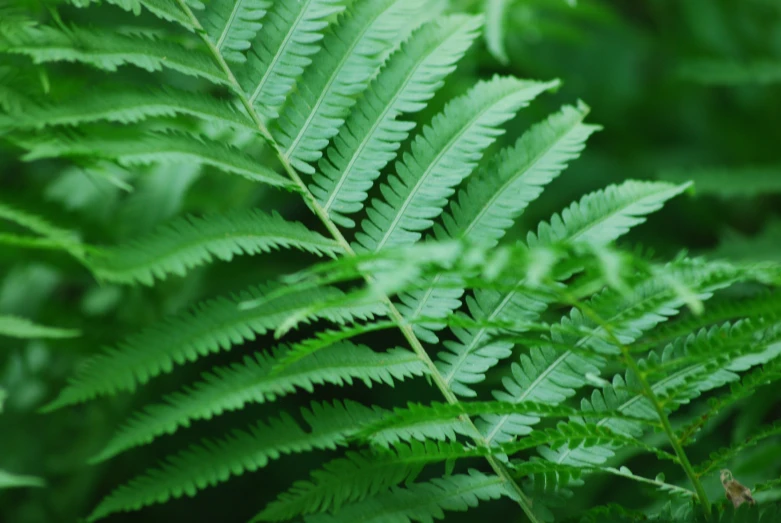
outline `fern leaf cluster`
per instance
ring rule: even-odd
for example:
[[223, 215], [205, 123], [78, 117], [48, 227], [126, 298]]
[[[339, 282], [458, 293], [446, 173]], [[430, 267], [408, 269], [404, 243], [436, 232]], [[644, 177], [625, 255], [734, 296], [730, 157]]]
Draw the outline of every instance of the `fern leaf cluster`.
[[[534, 523], [543, 521], [556, 502], [594, 474], [608, 474], [694, 499], [711, 514], [702, 478], [746, 447], [779, 433], [777, 424], [700, 464], [691, 463], [688, 449], [702, 425], [683, 407], [710, 395], [712, 412], [729, 407], [769, 381], [777, 381], [781, 337], [778, 265], [722, 262], [682, 256], [669, 264], [613, 246], [691, 184], [687, 181], [628, 181], [597, 190], [506, 241], [528, 207], [581, 153], [597, 125], [585, 122], [590, 109], [582, 102], [565, 106], [509, 141], [502, 138], [514, 116], [560, 83], [499, 75], [464, 89], [440, 90], [481, 32], [482, 18], [448, 11], [442, 2], [405, 0], [215, 0], [209, 1], [115, 0], [126, 25], [91, 27], [22, 15], [18, 24], [0, 24], [0, 54], [57, 78], [59, 66], [72, 67], [85, 84], [28, 90], [12, 77], [0, 95], [2, 137], [22, 150], [22, 160], [121, 167], [120, 187], [140, 187], [137, 175], [162, 164], [172, 178], [184, 164], [213, 184], [233, 184], [253, 194], [245, 207], [175, 217], [154, 230], [109, 246], [51, 224], [32, 212], [0, 203], [0, 218], [14, 227], [0, 243], [66, 251], [101, 283], [152, 288], [218, 261], [238, 267], [235, 257], [295, 249], [308, 268], [263, 283], [242, 274], [246, 290], [208, 298], [143, 327], [88, 357], [44, 410], [62, 409], [148, 387], [194, 363], [205, 366], [218, 353], [234, 362], [216, 364], [193, 381], [132, 412], [91, 462], [100, 463], [231, 412], [274, 412], [248, 425], [180, 450], [107, 494], [88, 518], [94, 520], [187, 496], [297, 454], [326, 449], [334, 454], [259, 511], [254, 521], [356, 522], [431, 522], [503, 497]], [[680, 467], [682, 480], [674, 482], [623, 467], [617, 451], [628, 447]], [[78, 334], [0, 316], [1, 335], [59, 338]], [[302, 200], [312, 215], [294, 222], [288, 209], [259, 209], [259, 199]], [[362, 397], [365, 388], [398, 386], [390, 406]], [[738, 286], [746, 293], [746, 303], [708, 307]], [[122, 85], [121, 74], [127, 67], [145, 70], [137, 84]], [[668, 446], [650, 444], [646, 435], [661, 432]], [[70, 2], [87, 13], [98, 7], [82, 0]], [[497, 47], [494, 19], [489, 40]]]

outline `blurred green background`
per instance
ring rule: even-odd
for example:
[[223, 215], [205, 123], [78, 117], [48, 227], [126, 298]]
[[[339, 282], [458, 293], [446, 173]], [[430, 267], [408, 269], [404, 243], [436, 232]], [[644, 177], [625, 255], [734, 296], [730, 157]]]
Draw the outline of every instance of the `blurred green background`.
[[[499, 73], [538, 79], [560, 78], [564, 84], [557, 93], [543, 97], [512, 122], [503, 145], [562, 104], [583, 100], [593, 109], [588, 121], [605, 126], [590, 141], [582, 157], [548, 188], [513, 231], [517, 235], [586, 192], [629, 178], [694, 179], [695, 195], [678, 199], [624, 241], [649, 247], [662, 258], [681, 251], [738, 258], [781, 259], [781, 0], [580, 0], [573, 5], [563, 0], [452, 1], [456, 9], [487, 12], [487, 41], [480, 41], [419, 121], [424, 121], [451, 96], [464, 91], [477, 80]], [[0, 339], [0, 385], [8, 394], [0, 420], [0, 470], [44, 478], [47, 487], [0, 490], [0, 522], [70, 522], [87, 513], [103, 494], [170, 451], [199, 437], [215, 435], [273, 411], [259, 406], [194, 427], [187, 434], [170, 437], [99, 466], [85, 465], [131, 408], [174, 389], [209, 366], [241, 356], [216, 355], [176, 375], [160, 379], [136, 397], [123, 396], [45, 415], [36, 413], [86, 355], [195, 300], [242, 289], [248, 284], [311, 262], [309, 258], [283, 253], [219, 263], [147, 289], [99, 286], [83, 268], [62, 253], [0, 248], [0, 312], [24, 315], [42, 323], [82, 329], [83, 338], [50, 342]], [[278, 208], [283, 214], [316, 225], [294, 194], [283, 198], [240, 179], [217, 177], [185, 165], [168, 165], [130, 172], [109, 164], [82, 166], [53, 161], [22, 163], [21, 153], [0, 138], [0, 197], [78, 231], [93, 244], [114, 244], [148, 231], [178, 213], [210, 211], [252, 205]], [[293, 457], [188, 499], [113, 518], [108, 521], [246, 521], [275, 494], [312, 465], [305, 457]], [[710, 423], [700, 437], [699, 458], [750, 433], [759, 424], [778, 417], [778, 394], [769, 389]], [[660, 500], [652, 490], [610, 478], [594, 478], [565, 509], [571, 515], [596, 504], [617, 502], [640, 510]], [[732, 471], [746, 484], [771, 478], [759, 474], [779, 473], [779, 465], [767, 466], [779, 441], [772, 439], [740, 457]], [[111, 5], [84, 11], [59, 6], [63, 19], [109, 24], [133, 18]], [[506, 521], [513, 504], [492, 503], [474, 515], [455, 515], [452, 521]], [[53, 93], [85, 87], [91, 73], [64, 65], [56, 78], [73, 78], [51, 88]], [[391, 406], [388, 390], [356, 388], [355, 394]], [[664, 465], [646, 459], [629, 461], [632, 470], [662, 470]], [[402, 386], [414, 394], [427, 395], [425, 382]], [[710, 496], [722, 497], [717, 478], [707, 482]], [[128, 82], [145, 73], [126, 67], [121, 74]], [[45, 79], [40, 70], [24, 70], [38, 85]], [[157, 73], [163, 81], [179, 81], [172, 73]], [[667, 480], [680, 479], [680, 472], [671, 468]], [[14, 229], [0, 222], [0, 232]]]

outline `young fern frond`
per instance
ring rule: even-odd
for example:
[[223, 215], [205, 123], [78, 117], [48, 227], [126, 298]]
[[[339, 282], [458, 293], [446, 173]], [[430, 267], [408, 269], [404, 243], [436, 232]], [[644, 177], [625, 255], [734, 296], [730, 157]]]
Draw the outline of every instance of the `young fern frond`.
[[[603, 329], [581, 313], [578, 309], [574, 309], [569, 317], [562, 319], [562, 326], [567, 327], [562, 333], [555, 325], [551, 330], [551, 341], [557, 342], [559, 347], [573, 347], [562, 350], [546, 345], [543, 340], [539, 347], [530, 347], [528, 355], [522, 355], [519, 363], [512, 364], [512, 376], [504, 381], [505, 390], [492, 393], [498, 400], [517, 403], [532, 401], [556, 404], [574, 395], [577, 390], [589, 383], [588, 374], [598, 376], [606, 362], [605, 355], [618, 353], [619, 348], [614, 345]], [[590, 300], [589, 305], [611, 328], [610, 334], [628, 344], [639, 338], [641, 334], [678, 313], [684, 305], [683, 299], [666, 283], [670, 273], [663, 273], [662, 277], [653, 277], [637, 286], [629, 299], [614, 291], [608, 291]], [[714, 266], [672, 267], [672, 272], [683, 272], [690, 276], [687, 280], [698, 291], [701, 300], [711, 296], [713, 291], [733, 283], [737, 276], [731, 271], [716, 264]], [[531, 431], [531, 426], [539, 420], [534, 417], [507, 414], [503, 416], [488, 416], [480, 426], [488, 441], [504, 442]], [[588, 333], [584, 335], [573, 334], [572, 331]]]

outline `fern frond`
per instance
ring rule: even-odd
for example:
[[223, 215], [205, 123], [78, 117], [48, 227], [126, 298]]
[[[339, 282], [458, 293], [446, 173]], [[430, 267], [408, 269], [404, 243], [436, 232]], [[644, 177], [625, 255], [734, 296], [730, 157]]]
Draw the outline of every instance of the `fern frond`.
[[[527, 241], [530, 246], [544, 246], [559, 243], [589, 242], [599, 245], [603, 245], [626, 233], [630, 227], [643, 222], [645, 214], [655, 211], [668, 199], [680, 193], [687, 186], [675, 186], [663, 183], [628, 181], [621, 185], [587, 195], [564, 211], [561, 216], [555, 214], [549, 223], [543, 223], [539, 225], [537, 234], [529, 233]], [[455, 394], [472, 398], [475, 394], [468, 384], [482, 382], [486, 371], [502, 359], [510, 355], [511, 343], [498, 341], [491, 343], [486, 339], [491, 333], [489, 328], [453, 330], [459, 342], [444, 342], [445, 351], [439, 353], [438, 367]], [[477, 291], [473, 300], [467, 300], [469, 311], [474, 319], [500, 320], [507, 318], [524, 321], [533, 321], [547, 305], [547, 301], [524, 290], [525, 279], [520, 279], [513, 290], [507, 292]]]
[[443, 226], [435, 226], [435, 236], [441, 240], [448, 238], [466, 238], [492, 246], [501, 239], [514, 220], [540, 195], [546, 185], [558, 176], [584, 149], [586, 141], [593, 132], [600, 130], [600, 126], [582, 123], [590, 109], [580, 102], [577, 106], [563, 106], [560, 111], [551, 115], [545, 120], [533, 126], [521, 136], [513, 146], [504, 149], [491, 159], [488, 165], [471, 177], [443, 216]]
[[302, 0], [294, 2], [273, 2], [265, 16], [263, 30], [252, 42], [246, 61], [236, 75], [239, 82], [247, 97], [250, 104], [266, 119], [278, 117], [277, 111], [284, 102], [288, 94], [303, 71], [312, 61], [311, 56], [318, 52], [324, 29], [329, 24], [328, 19], [344, 9], [342, 0]]
[[[358, 501], [401, 483], [413, 481], [424, 465], [432, 462], [431, 454], [437, 455], [437, 461], [445, 461], [451, 448], [453, 457], [459, 457], [465, 451], [461, 445], [437, 445], [437, 451], [428, 453], [419, 452], [423, 444], [413, 442], [410, 446], [400, 445], [393, 448], [393, 452], [374, 452], [370, 451], [348, 452], [344, 458], [338, 458], [326, 463], [319, 469], [313, 471], [308, 481], [298, 481], [287, 491], [283, 493], [255, 517], [253, 521], [276, 521], [289, 520], [298, 515], [329, 510], [336, 512], [343, 504]], [[426, 446], [435, 445], [431, 441]]]
[[527, 461], [512, 461], [512, 471], [521, 476], [535, 476], [535, 487], [540, 483], [544, 484], [544, 490], [553, 490], [567, 488], [577, 481], [586, 473], [605, 473], [621, 477], [642, 483], [653, 485], [660, 490], [689, 498], [694, 497], [694, 492], [682, 487], [664, 482], [664, 474], [659, 474], [656, 478], [652, 479], [634, 474], [625, 465], [618, 468], [593, 466], [589, 467], [576, 466], [551, 462], [535, 457]]
[[561, 215], [555, 214], [549, 222], [540, 224], [536, 233], [530, 233], [527, 238], [527, 243], [531, 246], [561, 242], [580, 242], [592, 245], [605, 245], [628, 232], [630, 228], [645, 222], [645, 216], [659, 210], [666, 201], [680, 194], [689, 187], [690, 183], [677, 185], [658, 182], [647, 182], [630, 180], [619, 185], [612, 185], [589, 194], [563, 211]]
[[143, 507], [188, 495], [192, 496], [199, 490], [227, 481], [230, 477], [257, 470], [283, 455], [315, 449], [334, 449], [345, 444], [355, 427], [373, 420], [383, 414], [379, 409], [374, 410], [354, 402], [312, 403], [309, 409], [303, 409], [301, 413], [307, 425], [303, 426], [283, 411], [279, 418], [272, 418], [266, 423], [260, 422], [246, 431], [235, 431], [225, 439], [203, 442], [168, 458], [157, 468], [135, 478], [115, 490], [105, 498], [88, 517], [88, 521], [95, 521], [115, 512], [137, 510]]
[[139, 134], [113, 133], [107, 136], [96, 132], [89, 133], [60, 133], [43, 138], [33, 137], [17, 140], [30, 151], [22, 158], [28, 161], [46, 158], [77, 157], [102, 158], [116, 161], [125, 166], [147, 165], [156, 162], [192, 163], [196, 162], [212, 166], [225, 172], [238, 175], [253, 181], [264, 183], [274, 186], [288, 188], [294, 187], [293, 183], [270, 169], [259, 164], [257, 159], [225, 143], [181, 133], [155, 133]]
[[78, 62], [100, 69], [114, 72], [121, 65], [130, 64], [151, 72], [160, 71], [165, 67], [187, 75], [203, 78], [217, 84], [228, 85], [228, 80], [223, 72], [203, 49], [189, 49], [176, 43], [158, 38], [149, 32], [138, 31], [129, 35], [101, 29], [89, 29], [75, 26], [66, 29], [38, 26], [27, 30], [0, 33], [0, 52], [25, 55], [31, 57], [34, 63], [59, 62]]
[[[664, 403], [665, 410], [669, 411], [706, 391], [719, 387], [738, 378], [735, 373], [770, 360], [781, 353], [781, 343], [771, 339], [756, 346], [747, 345], [742, 341], [757, 328], [744, 323], [734, 327], [729, 325], [707, 331], [670, 345], [659, 356], [653, 353], [647, 362], [641, 362], [641, 368], [658, 366], [660, 362], [668, 362], [706, 351], [711, 354], [711, 359], [698, 358], [692, 363], [656, 376], [650, 385], [653, 393], [662, 401], [675, 390], [676, 401], [668, 401]], [[584, 419], [592, 419], [604, 410], [616, 411], [641, 417], [657, 416], [655, 410], [640, 388], [636, 376], [629, 371], [625, 377], [616, 374], [611, 386], [593, 392], [590, 400], [583, 400], [582, 407]], [[588, 449], [540, 449], [541, 454], [547, 459], [558, 463], [583, 464], [600, 464], [615, 454], [611, 447]], [[599, 419], [595, 425], [609, 428], [620, 433], [637, 436], [642, 433], [643, 428], [637, 424], [626, 420]], [[745, 348], [738, 351], [734, 358], [722, 358], [719, 349], [708, 350], [708, 346], [718, 340], [721, 345], [728, 344], [730, 335], [737, 337], [736, 346]]]
[[270, 354], [258, 353], [251, 357], [245, 357], [243, 363], [214, 369], [203, 376], [202, 381], [164, 398], [164, 402], [152, 405], [132, 415], [100, 453], [91, 461], [100, 462], [133, 447], [145, 444], [164, 434], [172, 434], [181, 427], [188, 427], [194, 420], [209, 419], [225, 412], [242, 409], [248, 402], [265, 403], [294, 392], [299, 388], [311, 393], [315, 386], [327, 383], [343, 386], [358, 380], [370, 388], [374, 382], [394, 386], [394, 381], [424, 375], [427, 369], [414, 353], [398, 348], [381, 353], [373, 351], [365, 346], [345, 342], [329, 347], [286, 367], [284, 371], [272, 372], [273, 366], [290, 351], [282, 347]]
[[452, 15], [435, 22], [429, 22], [414, 32], [408, 41], [388, 59], [387, 63], [359, 100], [319, 164], [319, 172], [314, 177], [310, 189], [330, 218], [340, 225], [352, 227], [355, 223], [344, 215], [361, 211], [368, 192], [386, 164], [394, 158], [401, 142], [406, 138], [414, 123], [397, 119], [401, 114], [420, 111], [442, 84], [442, 80], [450, 73], [476, 37], [480, 22], [480, 18]]
[[[538, 346], [533, 346], [511, 368], [512, 375], [503, 381], [506, 390], [493, 392], [495, 399], [510, 402], [534, 401], [552, 404], [557, 404], [574, 395], [576, 390], [588, 384], [588, 374], [598, 375], [605, 364], [604, 354], [618, 351], [609, 337], [617, 337], [622, 343], [629, 344], [646, 332], [679, 312], [686, 303], [668, 283], [670, 278], [679, 278], [688, 282], [700, 299], [707, 299], [717, 290], [737, 281], [739, 275], [728, 265], [686, 262], [678, 266], [673, 265], [635, 287], [628, 298], [615, 291], [606, 291], [589, 301], [589, 308], [595, 311], [610, 328], [610, 336], [602, 327], [576, 309], [561, 321], [562, 332], [555, 325], [551, 330], [551, 339], [561, 347], [573, 347], [563, 350], [545, 345], [544, 341]], [[535, 417], [512, 415], [485, 417], [479, 425], [487, 441], [507, 441], [530, 432], [530, 426], [538, 421]], [[589, 348], [591, 355], [575, 349]]]
[[463, 512], [478, 505], [479, 502], [497, 499], [503, 496], [513, 497], [506, 489], [503, 479], [497, 476], [490, 476], [471, 469], [469, 473], [434, 479], [425, 483], [414, 483], [405, 488], [394, 487], [389, 491], [346, 506], [334, 514], [317, 514], [306, 518], [307, 523], [337, 523], [361, 521], [367, 523], [379, 523], [383, 521], [391, 521], [399, 523], [409, 523], [413, 521], [431, 522], [445, 517], [445, 510], [459, 511]]
[[75, 329], [64, 329], [37, 324], [24, 317], [5, 315], [0, 315], [0, 336], [4, 336], [18, 338], [70, 338], [80, 336], [80, 331]]
[[662, 405], [671, 410], [699, 396], [701, 392], [714, 389], [739, 379], [738, 372], [743, 372], [755, 366], [767, 363], [781, 354], [781, 329], [778, 324], [769, 327], [760, 323], [743, 320], [736, 323], [714, 327], [708, 330], [703, 329], [696, 334], [672, 344], [668, 349], [681, 351], [680, 346], [685, 345], [685, 356], [666, 361], [656, 362], [654, 352], [649, 358], [648, 371], [650, 375], [666, 376], [682, 367], [693, 369], [679, 382], [674, 382], [663, 389], [664, 396]]
[[90, 261], [98, 277], [107, 281], [129, 284], [137, 282], [153, 286], [155, 278], [163, 280], [170, 274], [182, 276], [190, 269], [209, 262], [214, 258], [229, 262], [236, 255], [263, 253], [280, 248], [294, 248], [320, 256], [325, 255], [332, 257], [342, 250], [336, 242], [308, 229], [301, 223], [287, 221], [277, 213], [267, 214], [257, 209], [246, 210], [242, 209], [221, 214], [180, 218], [159, 228], [149, 235], [135, 239], [126, 245], [105, 249]]
[[319, 160], [330, 139], [337, 134], [350, 110], [357, 101], [357, 96], [366, 88], [381, 66], [386, 54], [398, 44], [399, 40], [410, 28], [410, 20], [423, 20], [423, 12], [431, 2], [416, 0], [367, 0], [350, 5], [338, 22], [327, 31], [316, 61], [305, 70], [300, 82], [297, 96], [290, 98], [281, 113], [277, 139], [284, 151], [284, 157], [300, 171], [311, 174], [316, 171], [311, 165]]
[[740, 381], [730, 384], [729, 391], [709, 400], [707, 410], [694, 421], [678, 431], [678, 437], [682, 444], [686, 445], [707, 420], [722, 410], [750, 396], [759, 388], [766, 385], [781, 381], [781, 359], [775, 358], [766, 364], [743, 376]]
[[244, 54], [250, 47], [250, 42], [254, 40], [262, 25], [262, 19], [272, 4], [271, 0], [212, 0], [208, 5], [204, 14], [200, 17], [202, 25], [218, 53], [227, 61], [237, 63], [243, 63], [247, 60]]
[[642, 347], [651, 347], [666, 344], [680, 337], [684, 337], [705, 327], [731, 320], [742, 318], [777, 317], [781, 316], [781, 292], [763, 292], [749, 298], [722, 300], [711, 304], [699, 315], [687, 317], [660, 327], [642, 338]]
[[[441, 240], [448, 238], [464, 238], [491, 247], [495, 245], [530, 202], [537, 198], [545, 186], [565, 169], [568, 162], [576, 158], [582, 150], [588, 137], [600, 127], [581, 123], [589, 111], [585, 105], [581, 104], [576, 107], [566, 106], [522, 135], [514, 146], [504, 149], [485, 166], [468, 179], [466, 186], [450, 204], [442, 219], [444, 227], [434, 224], [435, 237]], [[447, 317], [462, 304], [460, 299], [464, 292], [462, 288], [447, 289], [442, 287], [442, 276], [436, 275], [427, 289], [402, 296], [398, 307], [404, 317], [411, 320], [423, 316], [438, 319]], [[433, 332], [434, 325], [414, 325], [414, 331], [422, 340], [434, 343], [438, 341]]]
[[127, 123], [139, 122], [151, 117], [184, 114], [194, 116], [210, 122], [220, 122], [233, 126], [256, 131], [252, 121], [231, 103], [198, 93], [169, 88], [145, 89], [129, 89], [118, 86], [91, 86], [89, 92], [77, 95], [67, 100], [56, 103], [26, 104], [24, 111], [16, 111], [6, 117], [18, 128], [30, 128], [41, 129], [47, 126], [64, 125], [72, 125], [100, 121]]
[[[453, 463], [459, 459], [475, 458], [489, 455], [492, 451], [486, 448], [469, 448], [457, 443], [412, 442], [408, 444], [395, 445], [389, 450], [377, 453], [348, 453], [348, 457], [335, 459], [313, 473], [309, 481], [299, 481], [257, 516], [256, 520], [275, 521], [289, 519], [299, 514], [327, 510], [340, 514], [339, 507], [345, 502], [359, 500], [402, 482], [414, 480], [424, 465], [439, 462]], [[530, 440], [514, 445], [503, 447], [504, 451], [518, 451], [529, 448], [546, 441], [569, 441], [574, 444], [597, 445], [605, 441], [619, 441], [646, 448], [639, 442], [591, 426], [561, 434], [555, 430], [550, 430]], [[513, 471], [519, 475], [565, 473], [571, 477], [579, 475], [583, 470], [577, 467], [554, 464], [539, 460], [513, 465]], [[660, 453], [666, 458], [671, 457], [665, 453]]]
[[[113, 394], [125, 390], [130, 391], [160, 374], [171, 372], [175, 366], [221, 350], [228, 350], [234, 345], [271, 331], [294, 310], [307, 307], [314, 301], [326, 301], [344, 293], [336, 288], [309, 289], [302, 291], [279, 292], [280, 287], [262, 287], [243, 292], [230, 298], [219, 298], [203, 302], [188, 311], [167, 319], [128, 338], [116, 348], [107, 349], [86, 361], [57, 398], [44, 409], [49, 410], [85, 401], [100, 395]], [[316, 316], [301, 319], [305, 322], [315, 318], [323, 318], [335, 323], [342, 324], [386, 314], [381, 305], [361, 304], [353, 308], [321, 309]], [[240, 308], [239, 304], [248, 301], [256, 303], [254, 308]]]
[[[496, 401], [486, 402], [462, 402], [455, 404], [434, 403], [429, 405], [411, 403], [404, 409], [395, 408], [393, 412], [376, 423], [366, 427], [358, 433], [356, 437], [368, 439], [372, 444], [387, 448], [401, 441], [454, 440], [456, 434], [474, 436], [473, 431], [469, 431], [466, 425], [459, 422], [458, 418], [465, 415], [470, 417], [492, 415], [496, 416], [508, 414], [521, 415], [537, 418], [562, 418], [576, 416], [578, 411], [568, 406], [527, 401], [517, 403]], [[604, 411], [599, 414], [606, 418], [624, 419], [652, 426], [657, 425], [650, 419], [633, 417], [617, 412]]]
[[658, 174], [661, 179], [675, 183], [681, 183], [691, 180], [694, 184], [694, 189], [698, 194], [709, 195], [714, 195], [726, 198], [737, 197], [753, 197], [764, 194], [775, 193], [781, 193], [781, 166], [765, 166], [763, 167], [723, 168], [718, 167], [666, 170]]
[[396, 164], [396, 174], [380, 187], [384, 198], [373, 200], [372, 205], [367, 211], [368, 218], [362, 222], [362, 232], [356, 233], [356, 241], [364, 250], [373, 251], [416, 242], [439, 215], [458, 184], [474, 169], [484, 150], [503, 132], [497, 127], [513, 117], [518, 110], [543, 91], [556, 86], [558, 82], [525, 82], [510, 78], [497, 77], [490, 81], [479, 83], [466, 94], [451, 101], [416, 138], [411, 145], [411, 152]]

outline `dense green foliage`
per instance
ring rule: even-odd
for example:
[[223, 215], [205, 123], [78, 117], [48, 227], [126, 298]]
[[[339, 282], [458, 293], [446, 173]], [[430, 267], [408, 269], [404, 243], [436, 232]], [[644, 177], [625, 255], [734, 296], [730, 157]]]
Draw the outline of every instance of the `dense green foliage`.
[[[8, 521], [145, 520], [358, 522], [463, 521], [776, 521], [780, 494], [776, 387], [781, 379], [781, 172], [756, 140], [779, 135], [774, 126], [740, 121], [766, 115], [780, 104], [766, 86], [781, 79], [781, 8], [758, 0], [723, 7], [701, 0], [670, 8], [651, 1], [628, 7], [605, 2], [390, 0], [129, 0], [46, 2], [0, 2], [0, 277], [0, 337], [9, 350], [0, 356], [0, 508]], [[736, 508], [724, 497], [723, 468], [750, 488], [756, 504]]]

